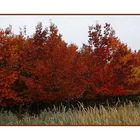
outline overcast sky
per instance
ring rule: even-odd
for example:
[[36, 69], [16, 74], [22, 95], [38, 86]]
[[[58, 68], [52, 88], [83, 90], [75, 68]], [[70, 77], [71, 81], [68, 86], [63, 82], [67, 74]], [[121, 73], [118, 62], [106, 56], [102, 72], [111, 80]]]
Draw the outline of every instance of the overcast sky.
[[80, 48], [82, 45], [82, 43], [87, 43], [88, 37], [88, 26], [94, 25], [97, 23], [104, 25], [106, 22], [111, 24], [111, 25], [116, 32], [116, 34], [122, 42], [127, 43], [130, 48], [138, 50], [140, 49], [140, 34], [139, 36], [140, 30], [140, 16], [91, 16], [42, 16], [2, 16], [1, 14], [0, 19], [0, 28], [6, 28], [10, 23], [12, 26], [12, 30], [15, 34], [19, 33], [19, 27], [23, 28], [25, 24], [27, 28], [27, 34], [30, 35], [35, 31], [35, 26], [36, 26], [38, 22], [42, 22], [44, 27], [45, 26], [49, 26], [50, 22], [50, 21], [56, 24], [59, 30], [59, 33], [63, 35], [63, 37], [67, 43], [76, 43]]

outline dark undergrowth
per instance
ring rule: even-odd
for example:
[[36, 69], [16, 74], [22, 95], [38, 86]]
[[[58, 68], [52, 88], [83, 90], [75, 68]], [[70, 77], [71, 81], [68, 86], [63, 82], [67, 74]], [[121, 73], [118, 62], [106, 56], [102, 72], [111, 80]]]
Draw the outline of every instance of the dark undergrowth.
[[117, 106], [118, 107], [120, 106], [129, 104], [131, 102], [135, 105], [137, 105], [140, 101], [140, 94], [136, 94], [138, 95], [119, 96], [97, 96], [96, 99], [89, 100], [91, 99], [86, 100], [80, 99], [81, 100], [66, 101], [60, 102], [42, 103], [36, 103], [28, 105], [21, 105], [17, 106], [7, 107], [0, 108], [0, 112], [9, 111], [15, 114], [20, 118], [18, 119], [22, 118], [23, 114], [28, 112], [31, 115], [38, 115], [44, 110], [50, 111], [50, 110], [55, 112], [54, 107], [59, 109], [59, 111], [63, 110], [64, 106], [66, 111], [70, 109], [76, 109], [78, 110], [81, 105], [85, 107], [83, 108], [94, 107], [100, 108], [100, 106], [109, 107]]

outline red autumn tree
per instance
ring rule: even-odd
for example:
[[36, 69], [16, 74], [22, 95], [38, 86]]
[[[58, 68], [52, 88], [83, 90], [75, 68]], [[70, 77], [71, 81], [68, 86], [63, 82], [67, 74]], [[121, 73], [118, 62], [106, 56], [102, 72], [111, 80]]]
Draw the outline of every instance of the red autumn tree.
[[[89, 29], [89, 45], [84, 46], [84, 56], [88, 51], [88, 55], [86, 57], [86, 62], [90, 62], [90, 65], [89, 63], [85, 63], [85, 64], [87, 68], [86, 72], [88, 73], [88, 78], [84, 80], [88, 83], [87, 84], [88, 90], [88, 94], [90, 93], [96, 95], [121, 95], [128, 94], [127, 87], [129, 86], [125, 86], [125, 83], [127, 83], [128, 77], [131, 73], [131, 68], [130, 70], [131, 64], [134, 62], [129, 62], [125, 64], [125, 68], [123, 65], [122, 67], [122, 61], [120, 57], [121, 56], [127, 61], [131, 61], [128, 55], [129, 55], [133, 54], [129, 51], [127, 46], [120, 42], [116, 36], [114, 31], [110, 26], [110, 24], [105, 24], [104, 29], [103, 31], [101, 25], [97, 24], [94, 28], [92, 25]], [[125, 54], [124, 50], [125, 51], [127, 52]], [[121, 61], [119, 64], [119, 60]]]
[[14, 35], [11, 30], [5, 31], [3, 30], [0, 31], [0, 106], [22, 105], [41, 103], [46, 103], [84, 99], [93, 99], [97, 96], [113, 96], [134, 94], [138, 94], [140, 91], [140, 51], [136, 52], [129, 49], [127, 45], [121, 42], [115, 35], [114, 31], [108, 23], [103, 28], [98, 23], [95, 27], [93, 26], [89, 27], [89, 37], [88, 44], [84, 44], [79, 51], [76, 44], [67, 44], [63, 39], [62, 35], [58, 31], [57, 27], [53, 24], [44, 29], [40, 22], [36, 27], [35, 32], [32, 37], [26, 37], [21, 33], [18, 35]]

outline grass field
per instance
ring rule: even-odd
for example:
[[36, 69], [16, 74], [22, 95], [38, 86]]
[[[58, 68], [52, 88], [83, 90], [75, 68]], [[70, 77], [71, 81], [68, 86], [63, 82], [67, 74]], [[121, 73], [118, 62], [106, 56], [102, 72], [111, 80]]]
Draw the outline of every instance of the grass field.
[[125, 104], [118, 107], [117, 106], [111, 107], [106, 107], [100, 106], [99, 108], [95, 107], [91, 107], [83, 108], [85, 107], [81, 104], [79, 107], [79, 109], [68, 109], [66, 112], [66, 108], [63, 106], [61, 110], [55, 107], [54, 106], [53, 110], [47, 111], [45, 110], [40, 113], [40, 115], [32, 115], [32, 116], [27, 113], [21, 115], [21, 114], [16, 115], [10, 112], [8, 112], [4, 111], [0, 113], [0, 125], [140, 125], [140, 103], [139, 103], [136, 105], [135, 105], [130, 102], [129, 104], [125, 105]]

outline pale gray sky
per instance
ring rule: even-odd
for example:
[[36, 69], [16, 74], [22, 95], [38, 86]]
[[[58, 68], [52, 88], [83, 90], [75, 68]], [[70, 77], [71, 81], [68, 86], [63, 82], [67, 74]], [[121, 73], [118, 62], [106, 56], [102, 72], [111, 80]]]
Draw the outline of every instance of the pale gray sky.
[[45, 26], [49, 26], [50, 22], [50, 21], [56, 24], [59, 30], [59, 31], [63, 36], [63, 37], [67, 43], [76, 43], [80, 48], [82, 45], [82, 43], [87, 43], [88, 37], [88, 26], [94, 25], [98, 22], [99, 24], [104, 25], [106, 22], [111, 24], [111, 25], [116, 32], [116, 34], [120, 39], [123, 42], [128, 44], [128, 46], [134, 50], [139, 50], [140, 48], [140, 16], [107, 16], [109, 15], [103, 16], [47, 16], [49, 15], [43, 16], [2, 16], [1, 14], [0, 19], [0, 28], [5, 28], [10, 24], [12, 25], [12, 29], [15, 34], [19, 33], [19, 27], [23, 28], [25, 24], [27, 28], [27, 34], [30, 35], [33, 33], [38, 22], [42, 22], [44, 27]]

